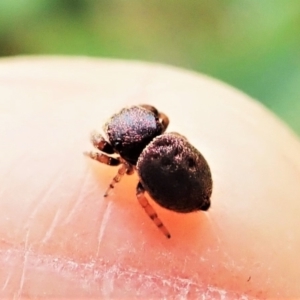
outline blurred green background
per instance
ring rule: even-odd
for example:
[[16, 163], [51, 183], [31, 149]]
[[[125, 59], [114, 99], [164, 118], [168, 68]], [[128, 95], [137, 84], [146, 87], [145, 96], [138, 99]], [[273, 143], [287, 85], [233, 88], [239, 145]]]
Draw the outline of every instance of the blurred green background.
[[142, 60], [166, 63], [202, 72], [220, 79], [242, 90], [263, 103], [277, 114], [300, 135], [300, 0], [146, 0], [0, 0], [0, 56], [24, 54], [55, 54], [84, 55]]

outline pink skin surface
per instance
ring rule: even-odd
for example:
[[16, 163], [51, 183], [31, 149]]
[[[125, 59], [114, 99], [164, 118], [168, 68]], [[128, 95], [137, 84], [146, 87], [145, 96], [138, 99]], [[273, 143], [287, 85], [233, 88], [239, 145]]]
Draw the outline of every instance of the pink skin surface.
[[[300, 296], [300, 232], [300, 144], [294, 134], [266, 109], [235, 89], [204, 76], [178, 69], [152, 64], [81, 58], [25, 58], [1, 59], [0, 64], [0, 213], [0, 298], [61, 298], [174, 299], [209, 299], [296, 298]], [[89, 141], [89, 134], [93, 129], [100, 130], [110, 116], [125, 106], [141, 103], [152, 104], [170, 117], [169, 131], [177, 131], [187, 137], [191, 143], [199, 149], [210, 165], [214, 182], [211, 209], [207, 212], [180, 214], [161, 208], [153, 200], [149, 200], [173, 237], [167, 240], [147, 216], [136, 200], [135, 189], [138, 179], [136, 174], [124, 177], [106, 199], [103, 195], [117, 169], [93, 161], [83, 156], [82, 151], [94, 150]]]

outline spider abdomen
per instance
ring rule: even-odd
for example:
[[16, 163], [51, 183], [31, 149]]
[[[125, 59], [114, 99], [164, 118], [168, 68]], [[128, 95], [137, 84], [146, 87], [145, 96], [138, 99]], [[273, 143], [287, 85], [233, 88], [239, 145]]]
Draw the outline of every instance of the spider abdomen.
[[162, 206], [168, 209], [179, 212], [190, 212], [198, 210], [207, 210], [210, 205], [210, 198], [212, 191], [212, 181], [210, 169], [206, 161], [199, 151], [190, 144], [186, 138], [176, 133], [167, 133], [157, 137], [144, 149], [139, 158], [137, 164], [137, 171], [141, 181], [145, 189], [156, 202]]

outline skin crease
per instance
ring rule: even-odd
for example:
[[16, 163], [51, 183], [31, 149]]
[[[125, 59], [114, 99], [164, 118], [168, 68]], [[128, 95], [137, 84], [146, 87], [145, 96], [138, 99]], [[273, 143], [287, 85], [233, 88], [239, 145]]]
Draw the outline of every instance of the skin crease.
[[[44, 298], [51, 297], [74, 298], [134, 298], [209, 299], [296, 298], [300, 296], [299, 276], [300, 224], [300, 144], [294, 134], [266, 109], [235, 89], [199, 74], [165, 66], [142, 63], [82, 58], [25, 57], [0, 60], [0, 213], [0, 298]], [[208, 212], [180, 214], [169, 211], [150, 201], [172, 236], [169, 240], [161, 234], [139, 205], [135, 197], [137, 174], [124, 177], [106, 199], [103, 195], [117, 169], [93, 161], [81, 155], [84, 150], [94, 150], [89, 141], [89, 134], [93, 129], [100, 130], [107, 119], [123, 107], [146, 102], [155, 106], [170, 117], [168, 132], [177, 131], [185, 136], [204, 156], [210, 165], [213, 181], [212, 205]]]

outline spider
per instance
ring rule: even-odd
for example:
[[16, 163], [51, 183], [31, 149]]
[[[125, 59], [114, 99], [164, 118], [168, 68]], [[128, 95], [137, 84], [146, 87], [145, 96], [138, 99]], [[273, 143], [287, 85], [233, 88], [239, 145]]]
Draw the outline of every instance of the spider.
[[113, 115], [103, 127], [107, 139], [95, 131], [91, 135], [91, 143], [101, 152], [84, 152], [87, 156], [101, 163], [111, 166], [120, 166], [117, 174], [112, 180], [104, 195], [105, 198], [111, 189], [118, 183], [125, 174], [130, 175], [136, 171], [139, 177], [139, 181], [136, 188], [136, 196], [138, 201], [148, 215], [167, 238], [172, 236], [159, 218], [156, 212], [146, 198], [145, 191], [161, 206], [176, 212], [186, 213], [200, 210], [205, 211], [210, 207], [210, 198], [212, 191], [212, 181], [210, 169], [206, 161], [199, 151], [191, 145], [185, 137], [177, 133], [165, 133], [169, 123], [168, 117], [151, 105], [143, 104], [121, 109], [119, 113]]

